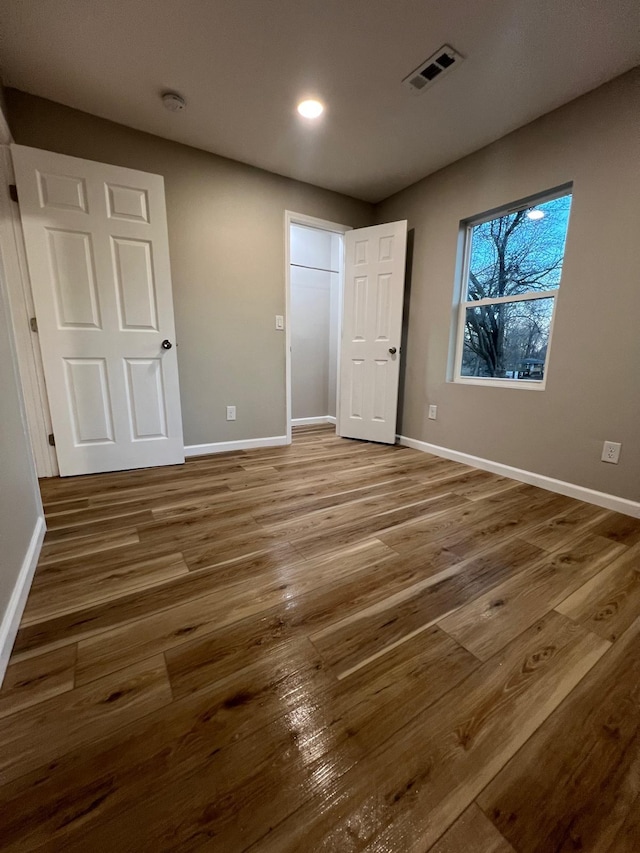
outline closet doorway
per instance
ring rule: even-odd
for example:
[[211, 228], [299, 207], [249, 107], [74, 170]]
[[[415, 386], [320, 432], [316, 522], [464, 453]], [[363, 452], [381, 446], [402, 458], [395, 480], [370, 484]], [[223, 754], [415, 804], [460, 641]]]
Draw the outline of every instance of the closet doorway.
[[343, 235], [350, 227], [288, 212], [286, 225], [287, 251], [287, 433], [290, 441], [292, 424], [336, 423], [337, 403], [339, 396], [339, 356], [342, 301], [343, 269]]

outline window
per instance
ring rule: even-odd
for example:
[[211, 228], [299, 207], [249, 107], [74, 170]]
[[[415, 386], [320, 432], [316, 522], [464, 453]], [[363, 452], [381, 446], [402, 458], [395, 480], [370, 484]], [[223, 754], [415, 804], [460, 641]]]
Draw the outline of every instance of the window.
[[465, 223], [464, 263], [457, 329], [455, 381], [523, 387], [543, 387], [547, 369], [547, 357], [557, 294], [560, 283], [572, 195], [565, 188], [562, 193], [548, 194], [490, 217], [480, 217]]

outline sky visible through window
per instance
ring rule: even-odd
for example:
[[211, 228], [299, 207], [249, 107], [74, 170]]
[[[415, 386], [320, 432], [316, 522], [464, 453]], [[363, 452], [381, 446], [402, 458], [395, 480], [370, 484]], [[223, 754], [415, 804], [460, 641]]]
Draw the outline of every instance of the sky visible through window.
[[[572, 195], [565, 195], [482, 223], [472, 227], [468, 278], [466, 284], [465, 301], [493, 300], [554, 291], [560, 283]], [[540, 380], [544, 378], [550, 327], [555, 299], [547, 298], [490, 303], [465, 308], [464, 334], [461, 375], [482, 378], [498, 378]]]

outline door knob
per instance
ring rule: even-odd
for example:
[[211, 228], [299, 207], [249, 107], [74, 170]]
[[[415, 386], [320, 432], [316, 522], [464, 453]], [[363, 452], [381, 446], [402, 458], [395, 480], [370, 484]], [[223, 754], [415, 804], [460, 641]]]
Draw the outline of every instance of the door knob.
[[388, 352], [393, 355], [396, 354], [397, 350], [397, 348], [396, 347], [393, 347], [389, 348]]
[[172, 344], [169, 340], [165, 339], [166, 340], [163, 340], [161, 345], [163, 349], [164, 349], [168, 350], [172, 348]]

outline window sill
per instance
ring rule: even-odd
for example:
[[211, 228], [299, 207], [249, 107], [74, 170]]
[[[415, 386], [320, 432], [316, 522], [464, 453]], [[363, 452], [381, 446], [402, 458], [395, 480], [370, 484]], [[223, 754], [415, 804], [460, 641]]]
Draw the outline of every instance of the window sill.
[[492, 378], [494, 379], [488, 379], [468, 377], [455, 377], [452, 382], [456, 384], [464, 384], [484, 387], [503, 388], [510, 388], [530, 390], [541, 391], [545, 390], [546, 384], [546, 380], [524, 380], [502, 379]]

